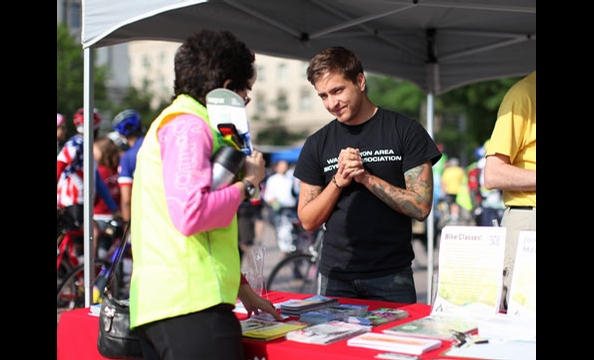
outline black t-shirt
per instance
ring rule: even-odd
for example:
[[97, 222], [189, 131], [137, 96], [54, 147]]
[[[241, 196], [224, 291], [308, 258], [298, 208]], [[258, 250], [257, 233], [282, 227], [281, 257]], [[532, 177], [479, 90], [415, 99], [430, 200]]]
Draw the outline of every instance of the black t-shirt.
[[[383, 276], [394, 273], [411, 264], [414, 254], [411, 243], [412, 231], [412, 218], [391, 209], [359, 183], [354, 181], [342, 191], [339, 199], [327, 221], [320, 270], [323, 275], [333, 278], [345, 279], [368, 278]], [[396, 186], [405, 188], [404, 172], [429, 160], [434, 164], [440, 159], [441, 153], [425, 129], [416, 121], [402, 114], [379, 108], [375, 115], [364, 124], [353, 126], [341, 124], [335, 119], [310, 136], [305, 142], [294, 171], [295, 177], [308, 184], [325, 187], [331, 180], [337, 169], [338, 156], [341, 149], [349, 146], [360, 149], [365, 168], [371, 173]]]

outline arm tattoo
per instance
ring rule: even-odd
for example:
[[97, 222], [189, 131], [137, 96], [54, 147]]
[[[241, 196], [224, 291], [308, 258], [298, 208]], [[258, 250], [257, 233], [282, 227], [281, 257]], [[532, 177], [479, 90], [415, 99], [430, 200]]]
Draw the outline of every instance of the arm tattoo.
[[305, 194], [306, 196], [304, 200], [305, 200], [305, 204], [307, 204], [312, 201], [316, 199], [317, 197], [321, 192], [322, 188], [317, 186], [308, 186], [308, 190]]
[[373, 185], [372, 192], [381, 200], [393, 209], [416, 219], [422, 219], [425, 215], [421, 205], [428, 202], [432, 204], [433, 186], [432, 172], [427, 170], [428, 164], [423, 164], [406, 172], [405, 175], [406, 190], [392, 185], [379, 184]]

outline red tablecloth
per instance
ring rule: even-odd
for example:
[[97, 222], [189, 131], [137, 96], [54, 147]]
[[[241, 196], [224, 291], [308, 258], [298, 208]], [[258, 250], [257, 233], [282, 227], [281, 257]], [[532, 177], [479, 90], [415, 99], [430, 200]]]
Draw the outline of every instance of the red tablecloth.
[[[373, 359], [375, 355], [384, 351], [347, 346], [346, 340], [327, 345], [304, 344], [283, 339], [279, 339], [267, 342], [243, 339], [246, 359], [251, 360], [295, 360], [312, 359], [335, 360], [350, 360]], [[83, 308], [62, 313], [58, 324], [57, 335], [57, 360], [106, 360], [98, 352], [96, 344], [98, 333], [98, 317], [89, 315], [89, 308]], [[430, 313], [430, 306], [418, 303], [409, 305], [385, 302], [344, 298], [340, 298], [338, 303], [351, 304], [363, 304], [368, 305], [370, 310], [382, 307], [396, 307], [408, 311], [410, 317], [372, 328], [374, 332], [380, 332], [384, 328], [425, 316]], [[291, 299], [301, 299], [312, 295], [271, 292], [268, 295], [270, 300], [277, 303]], [[422, 359], [453, 359], [442, 354], [450, 347], [452, 343], [444, 341], [442, 347], [422, 355]], [[246, 315], [238, 314], [238, 319], [244, 319]]]

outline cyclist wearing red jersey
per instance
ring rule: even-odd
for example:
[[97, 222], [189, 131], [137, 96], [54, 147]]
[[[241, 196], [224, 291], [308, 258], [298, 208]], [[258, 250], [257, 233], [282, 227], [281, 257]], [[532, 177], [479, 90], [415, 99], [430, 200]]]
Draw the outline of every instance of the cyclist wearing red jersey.
[[[84, 222], [83, 206], [84, 202], [84, 188], [83, 190], [84, 178], [83, 159], [84, 141], [83, 134], [84, 130], [83, 123], [84, 119], [82, 107], [74, 115], [73, 122], [77, 130], [77, 134], [68, 139], [57, 156], [57, 208], [65, 210], [65, 215], [69, 220], [69, 222], [81, 229]], [[97, 165], [95, 161], [95, 185], [97, 193], [105, 202], [115, 216], [120, 216], [117, 205], [111, 196], [106, 185], [102, 180], [97, 170]], [[101, 121], [100, 115], [96, 109], [94, 112], [94, 129], [95, 135], [97, 135]], [[82, 257], [82, 237], [75, 240], [75, 247], [77, 250], [77, 256]]]
[[144, 139], [144, 134], [139, 113], [132, 109], [127, 109], [117, 114], [112, 121], [112, 127], [125, 140], [129, 147], [122, 156], [120, 161], [118, 181], [120, 188], [120, 205], [123, 220], [127, 222], [130, 220], [131, 199], [133, 178], [136, 165], [136, 157]]

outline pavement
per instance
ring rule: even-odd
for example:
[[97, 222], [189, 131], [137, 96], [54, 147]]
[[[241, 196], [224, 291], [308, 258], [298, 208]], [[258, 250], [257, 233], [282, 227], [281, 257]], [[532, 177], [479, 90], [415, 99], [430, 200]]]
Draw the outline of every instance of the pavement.
[[[424, 245], [418, 240], [413, 240], [413, 249], [415, 252], [415, 259], [413, 262], [413, 268], [415, 284], [417, 291], [417, 303], [430, 304], [430, 299], [428, 296], [428, 282], [427, 259], [427, 253]], [[271, 270], [278, 261], [280, 261], [282, 255], [276, 243], [276, 236], [274, 227], [269, 222], [265, 222], [263, 232], [258, 242], [263, 245], [266, 251], [264, 265], [264, 275], [267, 279]], [[247, 273], [252, 262], [251, 251], [248, 251], [244, 256], [242, 264], [242, 272]], [[435, 247], [433, 258], [434, 261], [433, 274], [437, 272], [438, 249]]]

